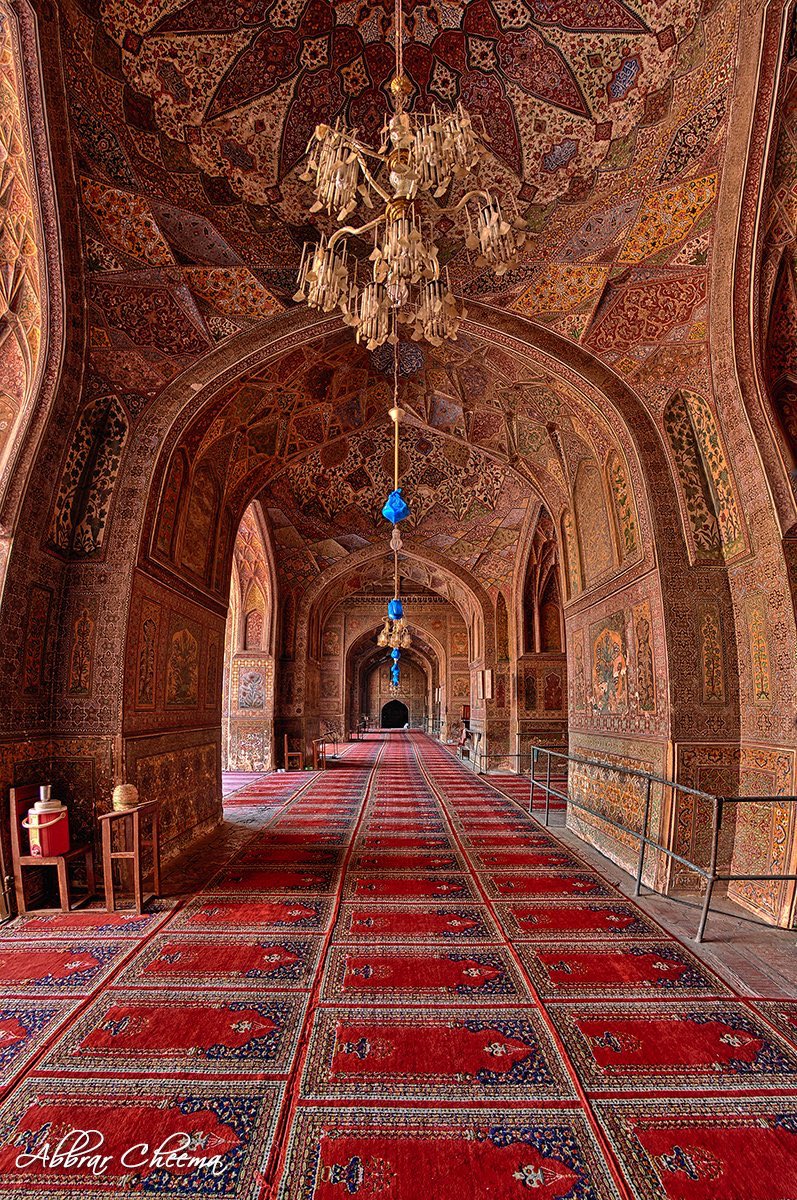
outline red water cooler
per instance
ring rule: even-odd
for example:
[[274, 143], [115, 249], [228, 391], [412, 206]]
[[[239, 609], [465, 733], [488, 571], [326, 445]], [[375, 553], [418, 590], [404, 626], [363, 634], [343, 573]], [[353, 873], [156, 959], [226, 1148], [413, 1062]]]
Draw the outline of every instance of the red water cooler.
[[[55, 857], [68, 853], [70, 848], [68, 810], [59, 800], [50, 798], [48, 795], [35, 803], [22, 822], [23, 827], [28, 831], [30, 844], [30, 855], [38, 857]], [[41, 792], [46, 792], [42, 787]]]

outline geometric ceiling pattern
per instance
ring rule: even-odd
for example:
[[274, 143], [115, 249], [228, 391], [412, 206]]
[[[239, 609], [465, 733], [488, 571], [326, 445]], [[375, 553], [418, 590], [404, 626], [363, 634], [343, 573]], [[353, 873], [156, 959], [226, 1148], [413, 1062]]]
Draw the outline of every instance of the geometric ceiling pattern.
[[[169, 380], [218, 343], [290, 303], [301, 246], [324, 221], [309, 216], [310, 188], [299, 180], [297, 162], [316, 123], [343, 117], [374, 137], [386, 113], [393, 16], [391, 0], [186, 0], [104, 0], [62, 5], [62, 39], [87, 262], [92, 352], [88, 389], [115, 391], [134, 419]], [[405, 63], [419, 108], [463, 102], [485, 125], [491, 145], [490, 177], [500, 191], [515, 198], [531, 226], [520, 264], [500, 278], [468, 262], [452, 230], [443, 227], [441, 259], [449, 263], [457, 290], [545, 323], [610, 363], [659, 404], [661, 390], [679, 371], [692, 380], [707, 369], [708, 273], [715, 205], [722, 174], [726, 112], [733, 83], [737, 13], [734, 0], [704, 6], [688, 0], [573, 0], [569, 3], [528, 0], [406, 0]]]
[[[510, 584], [519, 534], [527, 513], [530, 496], [528, 486], [515, 473], [501, 468], [490, 456], [453, 439], [431, 438], [424, 431], [407, 427], [402, 431], [405, 463], [401, 482], [412, 502], [412, 519], [403, 530], [408, 543], [418, 550], [430, 549], [453, 559], [487, 586]], [[260, 497], [270, 516], [280, 554], [280, 571], [299, 573], [303, 565], [309, 576], [378, 539], [387, 540], [388, 527], [379, 510], [392, 486], [392, 438], [388, 428], [360, 433], [346, 439], [340, 448], [341, 462], [323, 467], [323, 452], [314, 452], [276, 476]]]
[[[166, 385], [218, 345], [291, 305], [302, 244], [330, 226], [308, 212], [312, 197], [298, 164], [316, 123], [345, 119], [375, 142], [387, 111], [392, 62], [393, 2], [379, 0], [78, 0], [60, 5], [62, 47], [86, 269], [90, 352], [85, 387], [87, 399], [113, 394], [135, 424]], [[489, 135], [491, 183], [522, 210], [531, 230], [518, 264], [500, 278], [469, 261], [453, 226], [441, 221], [441, 255], [457, 292], [548, 327], [563, 337], [563, 359], [575, 342], [627, 379], [657, 421], [678, 384], [709, 394], [709, 281], [717, 199], [722, 183], [727, 113], [734, 82], [738, 12], [735, 0], [429, 0], [406, 0], [405, 65], [418, 109], [463, 103]], [[459, 342], [424, 351], [422, 368], [404, 379], [403, 476], [413, 510], [405, 538], [432, 560], [454, 562], [490, 592], [509, 589], [524, 523], [539, 496], [555, 516], [571, 500], [578, 466], [586, 459], [602, 464], [617, 441], [609, 413], [600, 415], [558, 378], [488, 342], [461, 335]], [[351, 554], [386, 540], [380, 508], [390, 484], [389, 377], [346, 332], [291, 351], [260, 373], [237, 381], [195, 429], [192, 456], [208, 458], [237, 512], [259, 497], [275, 536], [279, 587], [298, 590]], [[364, 257], [371, 247], [353, 240], [352, 253]]]
[[[568, 502], [580, 462], [602, 460], [616, 441], [606, 420], [562, 383], [521, 358], [463, 335], [456, 344], [425, 348], [401, 383], [401, 402], [406, 412], [401, 435], [400, 473], [413, 512], [402, 528], [407, 547], [465, 570], [488, 591], [509, 590], [524, 523], [538, 495], [556, 512]], [[388, 527], [380, 511], [392, 484], [393, 454], [387, 419], [391, 382], [379, 365], [379, 356], [353, 346], [348, 332], [342, 331], [323, 342], [300, 348], [268, 367], [231, 385], [215, 404], [212, 418], [191, 436], [196, 459], [216, 464], [238, 509], [256, 495], [271, 524], [280, 590], [302, 589], [331, 566], [370, 545], [387, 546]]]

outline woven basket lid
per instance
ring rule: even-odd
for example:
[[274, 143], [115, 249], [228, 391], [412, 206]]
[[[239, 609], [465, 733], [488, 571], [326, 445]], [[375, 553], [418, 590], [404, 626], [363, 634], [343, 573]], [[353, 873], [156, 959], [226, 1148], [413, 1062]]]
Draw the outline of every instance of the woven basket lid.
[[132, 807], [139, 803], [139, 796], [138, 789], [132, 784], [126, 783], [116, 785], [113, 792], [113, 806], [115, 809]]

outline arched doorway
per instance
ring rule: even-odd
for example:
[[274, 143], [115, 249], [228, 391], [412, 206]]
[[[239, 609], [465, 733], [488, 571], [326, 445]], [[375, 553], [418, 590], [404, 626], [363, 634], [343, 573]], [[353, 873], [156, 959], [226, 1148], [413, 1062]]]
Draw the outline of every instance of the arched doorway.
[[409, 723], [409, 713], [407, 705], [397, 700], [393, 700], [386, 703], [383, 707], [381, 713], [381, 724], [382, 728], [391, 729], [402, 728]]
[[275, 665], [273, 652], [274, 614], [272, 599], [275, 589], [270, 538], [260, 505], [255, 501], [246, 511], [239, 527], [234, 546], [230, 598], [225, 635], [222, 693], [222, 769], [233, 771], [261, 771], [271, 769], [274, 763], [274, 685]]

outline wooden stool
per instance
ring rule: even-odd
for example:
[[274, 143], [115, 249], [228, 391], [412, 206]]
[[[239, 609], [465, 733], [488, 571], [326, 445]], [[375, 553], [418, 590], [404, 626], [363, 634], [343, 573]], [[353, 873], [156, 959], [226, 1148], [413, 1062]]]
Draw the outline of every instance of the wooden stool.
[[[136, 912], [141, 914], [146, 903], [160, 894], [159, 801], [154, 800], [133, 806], [129, 809], [109, 812], [98, 817], [102, 830], [103, 869], [106, 910], [113, 913], [116, 909], [116, 901], [113, 876], [113, 864], [118, 861], [130, 861], [133, 866], [133, 893]], [[145, 893], [143, 889], [143, 850], [148, 846], [152, 850], [152, 891]], [[123, 842], [126, 848], [122, 850], [113, 850], [113, 827], [116, 822], [120, 824]], [[142, 817], [151, 816], [151, 837], [145, 840], [142, 835]], [[132, 828], [128, 823], [132, 820]]]
[[286, 732], [284, 736], [284, 767], [287, 772], [291, 770], [291, 762], [295, 761], [298, 765], [296, 769], [300, 770], [304, 770], [304, 754], [302, 750], [292, 751], [289, 748], [289, 736]]
[[[10, 789], [10, 818], [12, 861], [18, 914], [23, 915], [29, 911], [26, 900], [23, 873], [25, 869], [33, 867], [56, 867], [61, 911], [68, 912], [71, 908], [86, 904], [95, 894], [95, 881], [93, 851], [89, 845], [82, 845], [70, 850], [67, 854], [55, 856], [37, 856], [23, 852], [22, 820], [39, 796], [39, 790], [35, 784]], [[69, 872], [72, 863], [82, 858], [85, 864], [87, 890], [73, 901]], [[59, 911], [54, 909], [42, 909], [36, 911]]]

